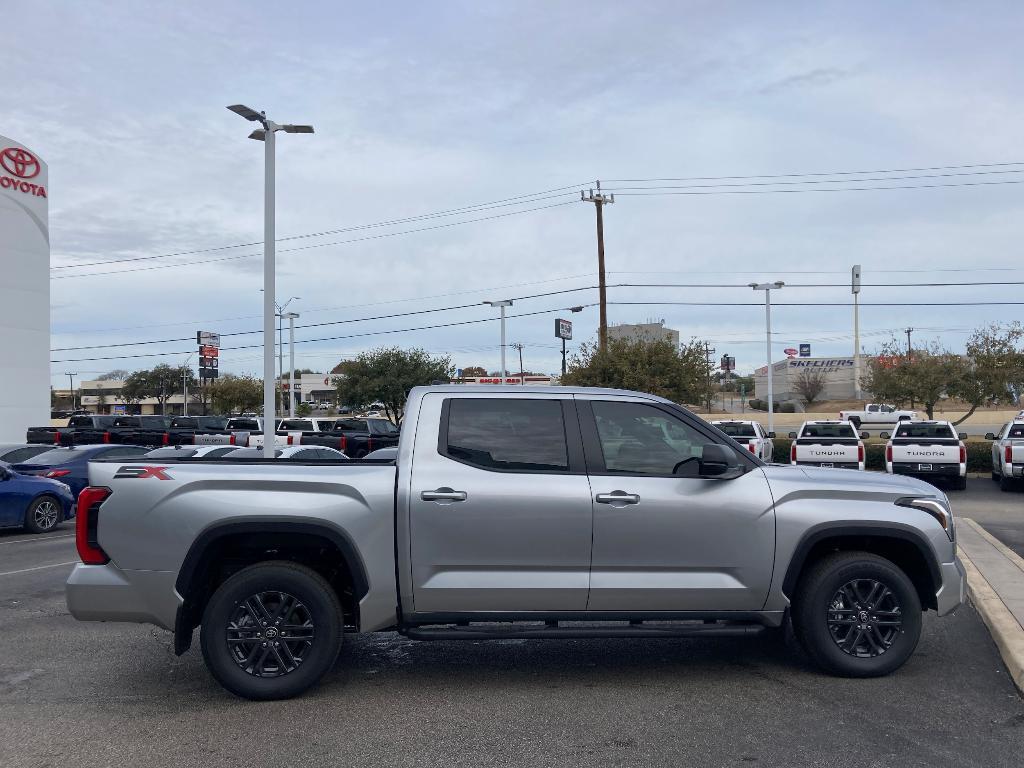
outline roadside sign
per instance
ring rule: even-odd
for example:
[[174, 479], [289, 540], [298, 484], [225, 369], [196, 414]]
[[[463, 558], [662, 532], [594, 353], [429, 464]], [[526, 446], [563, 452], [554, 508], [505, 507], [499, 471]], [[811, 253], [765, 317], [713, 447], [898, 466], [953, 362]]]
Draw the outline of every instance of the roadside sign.
[[783, 350], [784, 354], [789, 357], [793, 357], [798, 355], [798, 349], [792, 348], [788, 348]]
[[572, 340], [572, 322], [564, 319], [555, 319], [555, 337], [565, 340]]
[[204, 331], [197, 331], [197, 344], [200, 346], [210, 346], [219, 348], [220, 344], [220, 337], [219, 333]]
[[800, 343], [799, 346], [799, 357], [811, 357], [811, 345], [808, 343]]
[[207, 345], [200, 347], [200, 356], [202, 357], [215, 358], [219, 357], [219, 348], [214, 346]]
[[199, 357], [199, 365], [201, 369], [206, 368], [210, 368], [215, 369], [219, 367], [219, 359], [215, 357]]

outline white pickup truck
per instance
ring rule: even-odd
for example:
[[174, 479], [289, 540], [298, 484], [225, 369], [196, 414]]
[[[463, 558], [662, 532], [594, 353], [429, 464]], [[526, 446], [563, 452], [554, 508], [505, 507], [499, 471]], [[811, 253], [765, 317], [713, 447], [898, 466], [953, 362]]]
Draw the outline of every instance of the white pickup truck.
[[1011, 491], [1019, 479], [1024, 476], [1024, 418], [1019, 414], [1014, 420], [1003, 425], [997, 433], [988, 433], [985, 438], [992, 440], [992, 480], [1000, 482], [1000, 489], [1004, 491]]
[[790, 461], [791, 465], [804, 465], [865, 470], [865, 451], [862, 436], [857, 433], [851, 423], [843, 421], [809, 421], [803, 423], [799, 431], [789, 433], [792, 439]]
[[904, 421], [911, 421], [917, 418], [917, 411], [897, 409], [894, 405], [869, 403], [862, 410], [852, 411], [843, 410], [839, 412], [839, 420], [848, 421], [857, 429], [862, 425], [894, 425]]
[[922, 421], [902, 423], [897, 426], [886, 447], [886, 469], [888, 473], [930, 478], [937, 477], [949, 478], [956, 490], [966, 489], [966, 448], [961, 438], [954, 426], [949, 421]]
[[773, 440], [775, 433], [766, 431], [759, 422], [743, 420], [718, 420], [710, 422], [738, 442], [751, 453], [766, 462], [772, 463], [774, 447]]

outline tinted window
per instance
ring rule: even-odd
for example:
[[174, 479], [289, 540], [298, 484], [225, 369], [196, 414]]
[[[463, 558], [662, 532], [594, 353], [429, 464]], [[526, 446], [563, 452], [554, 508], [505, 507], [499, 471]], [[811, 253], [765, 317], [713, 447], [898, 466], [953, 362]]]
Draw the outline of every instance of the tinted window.
[[93, 417], [78, 416], [80, 417], [71, 417], [68, 422], [68, 427], [92, 427], [94, 423]]
[[28, 447], [17, 448], [9, 451], [0, 456], [0, 460], [12, 464], [24, 462], [29, 459], [44, 452], [50, 451], [53, 449], [43, 446], [26, 446]]
[[255, 419], [239, 418], [234, 419], [230, 419], [227, 424], [227, 428], [243, 430], [259, 430], [259, 424]]
[[833, 424], [805, 424], [800, 435], [801, 438], [827, 438], [854, 439], [858, 437], [857, 433], [851, 425], [847, 423], [837, 423]]
[[292, 419], [286, 419], [281, 421], [279, 429], [285, 430], [314, 431], [314, 426], [312, 420]]
[[196, 452], [196, 449], [167, 447], [149, 451], [146, 456], [152, 458], [185, 458], [193, 456]]
[[206, 452], [203, 456], [213, 458], [224, 456], [237, 448], [230, 446], [224, 447], [220, 447], [210, 451]]
[[1007, 435], [1007, 437], [1012, 438], [1024, 438], [1024, 425], [1013, 424], [1009, 428]]
[[894, 437], [899, 438], [922, 438], [945, 439], [955, 439], [956, 435], [950, 426], [943, 424], [916, 424], [912, 423], [900, 425], [897, 429]]
[[366, 422], [356, 419], [338, 419], [335, 424], [335, 430], [367, 432]]
[[95, 446], [82, 446], [74, 448], [60, 448], [50, 450], [32, 457], [23, 463], [35, 465], [52, 465], [66, 462], [81, 458], [84, 455], [89, 454], [95, 451]]
[[728, 435], [732, 437], [756, 437], [756, 433], [753, 425], [749, 424], [735, 423], [719, 423], [715, 425]]
[[142, 447], [119, 447], [107, 451], [97, 452], [96, 459], [107, 459], [124, 458], [141, 456], [147, 453], [149, 449]]
[[123, 427], [140, 426], [140, 417], [119, 417], [114, 419], [113, 426]]
[[375, 435], [396, 435], [400, 432], [395, 425], [386, 419], [370, 419], [366, 421], [370, 434]]
[[593, 401], [592, 406], [606, 469], [611, 473], [672, 475], [681, 463], [679, 474], [696, 476], [704, 445], [715, 442], [681, 420], [655, 407], [636, 403]]
[[567, 447], [561, 403], [555, 400], [479, 399], [449, 399], [446, 456], [487, 469], [530, 471], [568, 471]]

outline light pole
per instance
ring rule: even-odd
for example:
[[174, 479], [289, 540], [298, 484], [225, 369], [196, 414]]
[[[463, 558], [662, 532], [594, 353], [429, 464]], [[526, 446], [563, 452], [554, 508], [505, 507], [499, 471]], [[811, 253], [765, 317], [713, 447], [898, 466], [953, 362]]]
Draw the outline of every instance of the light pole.
[[505, 327], [506, 313], [506, 308], [513, 305], [513, 300], [507, 299], [508, 300], [488, 301], [482, 302], [492, 307], [500, 307], [500, 323], [501, 327], [500, 336], [501, 363], [500, 376], [503, 384], [506, 376], [506, 331]]
[[861, 265], [853, 265], [851, 275], [851, 289], [854, 301], [854, 396], [858, 401], [861, 397], [860, 378], [860, 369], [861, 365], [860, 352], [859, 327], [859, 294], [861, 287]]
[[250, 133], [249, 138], [265, 142], [264, 239], [264, 354], [263, 453], [265, 458], [273, 458], [275, 447], [274, 410], [275, 402], [273, 347], [274, 333], [275, 255], [275, 133], [282, 130], [288, 133], [314, 133], [311, 125], [281, 125], [267, 118], [265, 112], [259, 112], [239, 103], [226, 107], [249, 121], [259, 122], [263, 127]]
[[770, 293], [772, 289], [780, 289], [785, 285], [781, 280], [771, 283], [749, 283], [750, 287], [756, 291], [761, 290], [765, 292], [766, 321], [766, 345], [767, 367], [767, 397], [768, 431], [774, 432], [773, 419], [773, 378], [771, 338], [771, 306]]
[[188, 357], [182, 367], [183, 401], [183, 405], [182, 416], [188, 416], [188, 400], [187, 377], [189, 371], [188, 367], [193, 353], [188, 356]]
[[289, 386], [289, 406], [288, 410], [290, 419], [295, 417], [295, 366], [294, 343], [294, 322], [300, 315], [294, 312], [283, 313], [283, 317], [289, 320], [290, 377]]

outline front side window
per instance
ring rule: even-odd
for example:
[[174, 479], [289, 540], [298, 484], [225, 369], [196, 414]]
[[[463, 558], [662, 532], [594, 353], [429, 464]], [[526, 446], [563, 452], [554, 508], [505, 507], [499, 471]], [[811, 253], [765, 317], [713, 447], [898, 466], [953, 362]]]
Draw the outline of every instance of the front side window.
[[561, 402], [554, 400], [468, 398], [453, 398], [449, 403], [446, 440], [442, 452], [450, 458], [485, 469], [527, 472], [567, 472], [569, 468], [567, 445]]
[[606, 471], [627, 474], [696, 476], [704, 446], [715, 442], [681, 420], [656, 407], [637, 403], [594, 401], [592, 405]]

